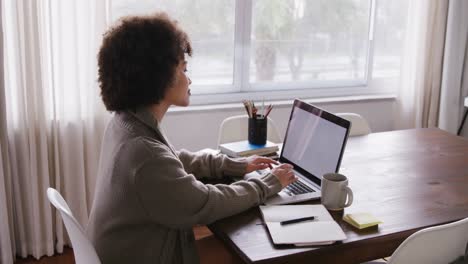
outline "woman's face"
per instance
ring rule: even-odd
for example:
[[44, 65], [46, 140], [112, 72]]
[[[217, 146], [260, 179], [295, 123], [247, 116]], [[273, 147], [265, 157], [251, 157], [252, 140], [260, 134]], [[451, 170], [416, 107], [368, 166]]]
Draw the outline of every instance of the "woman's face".
[[171, 87], [167, 91], [165, 96], [165, 100], [171, 105], [182, 106], [188, 106], [190, 101], [189, 96], [190, 98], [190, 90], [188, 86], [191, 84], [191, 79], [186, 75], [187, 69], [187, 62], [183, 59], [176, 68], [174, 81]]

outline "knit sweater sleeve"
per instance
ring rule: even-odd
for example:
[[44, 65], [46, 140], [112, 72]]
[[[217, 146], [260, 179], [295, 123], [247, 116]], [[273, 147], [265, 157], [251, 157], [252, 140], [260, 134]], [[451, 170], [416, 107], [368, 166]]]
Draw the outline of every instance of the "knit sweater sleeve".
[[246, 170], [247, 162], [245, 158], [240, 158], [234, 159], [227, 156], [223, 154], [215, 154], [203, 152], [191, 152], [186, 150], [182, 150], [177, 152], [178, 156], [184, 167], [187, 173], [192, 174], [197, 178], [220, 178], [225, 175], [236, 176], [240, 176], [244, 175]]
[[155, 222], [174, 228], [188, 228], [196, 224], [207, 224], [222, 218], [233, 215], [264, 202], [266, 198], [280, 191], [281, 185], [278, 179], [273, 175], [269, 174], [259, 179], [253, 179], [246, 181], [240, 181], [230, 185], [221, 184], [217, 185], [204, 184], [197, 180], [193, 175], [186, 172], [181, 161], [162, 145], [151, 145], [151, 155], [136, 170], [134, 176], [134, 184], [137, 195], [143, 208]]

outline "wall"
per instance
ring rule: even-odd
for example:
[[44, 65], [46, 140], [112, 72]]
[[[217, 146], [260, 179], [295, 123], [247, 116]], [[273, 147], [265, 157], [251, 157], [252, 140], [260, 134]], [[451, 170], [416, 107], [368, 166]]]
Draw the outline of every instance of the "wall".
[[[219, 126], [224, 118], [235, 115], [245, 114], [245, 109], [239, 104], [235, 105], [228, 105], [216, 107], [190, 107], [187, 109], [174, 109], [167, 113], [162, 123], [162, 126], [171, 143], [178, 149], [183, 148], [194, 151], [206, 148], [216, 148]], [[316, 100], [312, 102], [316, 105], [330, 112], [352, 112], [360, 114], [368, 121], [373, 132], [388, 131], [393, 129], [394, 117], [394, 98], [389, 97], [377, 99], [350, 99], [343, 101], [338, 100], [332, 101], [324, 101]], [[275, 122], [282, 136], [284, 136], [291, 109], [292, 101], [274, 103], [275, 107], [272, 111], [270, 115]]]

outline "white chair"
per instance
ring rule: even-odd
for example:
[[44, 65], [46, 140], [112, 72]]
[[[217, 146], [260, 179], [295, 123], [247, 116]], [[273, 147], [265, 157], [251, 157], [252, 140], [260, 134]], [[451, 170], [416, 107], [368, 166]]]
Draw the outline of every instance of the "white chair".
[[66, 202], [63, 198], [58, 191], [52, 188], [47, 188], [47, 195], [50, 202], [60, 213], [64, 222], [67, 231], [71, 241], [74, 253], [75, 259], [76, 264], [97, 264], [101, 263], [97, 254], [93, 246], [86, 236], [84, 231], [81, 226], [74, 217], [69, 207]]
[[361, 115], [354, 113], [336, 113], [336, 115], [351, 122], [351, 129], [349, 135], [350, 136], [359, 136], [366, 135], [372, 132], [371, 131], [371, 130], [368, 123]]
[[427, 264], [434, 263], [450, 263], [460, 256], [464, 256], [468, 241], [468, 217], [459, 221], [443, 225], [428, 228], [418, 231], [409, 237], [397, 248], [388, 261], [389, 264], [412, 263], [423, 263]]
[[[239, 141], [248, 139], [248, 115], [238, 115], [236, 116], [232, 116], [224, 119], [220, 126], [218, 138], [218, 146], [225, 143]], [[276, 143], [283, 142], [279, 134], [276, 126], [273, 120], [269, 117], [267, 117], [267, 140]]]

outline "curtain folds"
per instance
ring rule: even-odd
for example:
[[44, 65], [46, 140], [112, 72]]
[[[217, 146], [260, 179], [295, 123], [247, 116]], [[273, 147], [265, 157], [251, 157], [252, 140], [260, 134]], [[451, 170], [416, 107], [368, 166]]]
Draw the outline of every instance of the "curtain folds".
[[0, 263], [13, 263], [13, 255], [14, 249], [12, 246], [12, 240], [13, 242], [11, 223], [12, 225], [12, 216], [7, 212], [11, 211], [12, 206], [10, 196], [11, 198], [11, 190], [7, 188], [10, 184], [9, 161], [7, 158], [8, 149], [7, 151], [6, 123], [6, 109], [5, 105], [6, 101], [5, 95], [4, 74], [4, 63], [3, 34], [2, 4], [0, 2], [0, 224], [0, 249]]
[[11, 251], [12, 255], [40, 257], [62, 251], [64, 244], [68, 243], [60, 217], [51, 208], [46, 196], [46, 188], [51, 186], [59, 190], [67, 201], [75, 216], [82, 225], [86, 225], [93, 196], [100, 144], [106, 121], [109, 117], [101, 102], [97, 85], [96, 55], [105, 29], [108, 22], [108, 10], [106, 1], [85, 0], [81, 1], [37, 1], [19, 0], [17, 1], [2, 1], [3, 7], [2, 18], [3, 22], [5, 54], [4, 60], [5, 70], [5, 86], [3, 90], [5, 99], [6, 117], [0, 120], [2, 130], [0, 130], [3, 167], [0, 171], [0, 179], [5, 187], [5, 192], [0, 192], [0, 201], [6, 201], [6, 217], [3, 204], [0, 204], [1, 220], [8, 218], [10, 230], [10, 249], [3, 242], [4, 238], [2, 229], [2, 242], [0, 252]]
[[406, 34], [404, 52], [402, 59], [400, 87], [396, 107], [396, 115], [395, 128], [399, 129], [427, 127], [434, 127], [438, 125], [439, 102], [441, 90], [442, 70], [442, 64], [444, 55], [445, 33], [447, 23], [448, 5], [449, 1], [436, 1], [414, 0], [409, 2], [409, 13], [406, 30]]
[[[446, 41], [444, 56], [441, 102], [440, 101], [439, 127], [455, 134], [461, 122], [463, 116], [464, 106], [464, 99], [468, 94], [468, 1], [462, 0], [451, 0], [449, 3], [449, 11], [448, 15]], [[468, 136], [468, 125], [464, 124], [463, 135]]]

